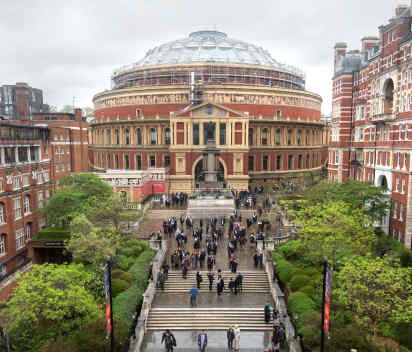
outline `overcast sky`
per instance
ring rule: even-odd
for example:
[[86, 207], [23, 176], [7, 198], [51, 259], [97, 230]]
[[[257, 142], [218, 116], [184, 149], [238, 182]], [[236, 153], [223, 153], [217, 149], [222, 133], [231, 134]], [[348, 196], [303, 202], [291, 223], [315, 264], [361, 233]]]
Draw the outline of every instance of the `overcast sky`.
[[35, 87], [44, 89], [45, 102], [56, 106], [71, 105], [74, 95], [76, 107], [92, 106], [93, 95], [110, 87], [110, 75], [115, 68], [138, 61], [150, 48], [171, 40], [185, 37], [192, 31], [215, 28], [226, 33], [231, 37], [256, 44], [268, 50], [276, 60], [299, 67], [306, 73], [306, 88], [323, 96], [324, 101], [322, 109], [325, 114], [330, 112], [331, 81], [334, 43], [340, 41], [347, 41], [351, 49], [359, 49], [361, 36], [378, 34], [378, 26], [387, 22], [394, 12], [396, 6], [408, 0], [259, 0], [34, 0], [0, 0], [0, 37], [3, 44], [0, 53], [0, 84], [12, 84], [18, 81], [24, 81]]

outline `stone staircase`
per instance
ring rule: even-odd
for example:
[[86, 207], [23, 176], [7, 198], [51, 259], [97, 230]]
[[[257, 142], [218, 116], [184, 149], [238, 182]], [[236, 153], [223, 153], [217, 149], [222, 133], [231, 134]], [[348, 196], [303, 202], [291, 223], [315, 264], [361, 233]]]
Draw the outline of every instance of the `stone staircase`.
[[233, 307], [221, 308], [198, 308], [152, 308], [149, 314], [147, 325], [147, 330], [159, 330], [172, 329], [173, 331], [184, 330], [198, 330], [202, 329], [209, 330], [225, 330], [231, 325], [239, 325], [241, 331], [249, 330], [250, 331], [268, 331], [272, 330], [272, 325], [264, 323], [263, 307], [257, 308], [237, 308]]
[[[183, 279], [181, 271], [169, 271], [168, 279], [165, 283], [164, 290], [161, 292], [170, 293], [188, 293], [190, 289], [196, 284], [196, 278], [195, 280], [196, 271], [188, 271], [187, 279]], [[243, 276], [243, 293], [266, 293], [270, 291], [269, 283], [265, 271], [240, 271]], [[209, 293], [209, 282], [207, 278], [207, 271], [201, 271], [203, 280], [200, 287], [200, 293]], [[236, 279], [235, 278], [237, 274], [232, 273], [228, 271], [224, 271], [222, 274], [225, 284], [225, 292], [229, 292], [228, 285], [230, 278]], [[216, 284], [217, 276], [215, 271], [215, 280], [213, 286], [213, 291], [216, 291]]]

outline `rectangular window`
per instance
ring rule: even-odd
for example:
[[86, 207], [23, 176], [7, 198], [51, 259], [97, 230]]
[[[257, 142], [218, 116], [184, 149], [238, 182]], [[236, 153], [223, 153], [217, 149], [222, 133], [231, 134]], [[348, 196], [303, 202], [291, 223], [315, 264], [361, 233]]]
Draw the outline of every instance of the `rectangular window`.
[[289, 130], [287, 132], [287, 144], [290, 145], [292, 144], [292, 132], [293, 131]]
[[18, 250], [24, 247], [25, 245], [25, 239], [24, 230], [22, 229], [18, 229], [15, 234], [16, 246], [16, 250]]
[[253, 128], [249, 128], [248, 133], [248, 141], [249, 145], [253, 145], [254, 143], [254, 130]]
[[21, 186], [21, 177], [19, 176], [14, 176], [13, 179], [13, 190], [16, 190], [20, 188]]
[[5, 243], [6, 239], [5, 235], [0, 235], [0, 256], [5, 254], [6, 252], [6, 245]]
[[149, 167], [151, 168], [155, 168], [156, 166], [156, 159], [154, 155], [151, 155], [149, 158]]
[[24, 174], [22, 177], [22, 183], [23, 187], [26, 187], [30, 185], [30, 175], [28, 174]]
[[250, 171], [254, 171], [254, 158], [253, 156], [249, 156], [248, 159], [248, 170]]
[[43, 191], [39, 191], [37, 194], [37, 199], [38, 207], [39, 209], [43, 208], [44, 204], [43, 199]]
[[280, 170], [281, 168], [282, 157], [279, 155], [276, 157], [276, 170]]
[[269, 167], [269, 160], [268, 156], [264, 155], [266, 156], [263, 156], [262, 161], [262, 168], [264, 171], [268, 171]]
[[135, 166], [136, 170], [141, 170], [142, 168], [142, 162], [141, 155], [136, 155], [136, 164]]
[[21, 212], [21, 202], [20, 198], [16, 198], [14, 199], [13, 200], [14, 218], [15, 220], [20, 219], [22, 215]]
[[156, 128], [151, 128], [150, 131], [150, 144], [153, 145], [157, 144], [157, 133]]
[[170, 165], [170, 156], [166, 155], [164, 157], [164, 167], [169, 167]]
[[125, 154], [127, 155], [124, 155], [124, 167], [125, 169], [129, 169], [130, 168], [129, 159], [129, 155]]
[[281, 146], [281, 129], [277, 129], [275, 135], [275, 145], [279, 146], [280, 144]]
[[194, 123], [193, 126], [193, 145], [199, 145], [199, 125], [198, 123]]
[[222, 145], [226, 145], [226, 123], [220, 123], [219, 128], [219, 144]]
[[293, 169], [293, 157], [294, 156], [290, 155], [288, 157], [288, 169]]

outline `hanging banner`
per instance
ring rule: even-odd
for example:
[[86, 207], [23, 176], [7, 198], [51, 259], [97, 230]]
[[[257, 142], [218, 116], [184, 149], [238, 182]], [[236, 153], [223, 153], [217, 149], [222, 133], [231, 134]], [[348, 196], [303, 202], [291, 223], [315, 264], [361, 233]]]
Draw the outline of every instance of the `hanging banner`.
[[112, 316], [111, 295], [111, 269], [109, 264], [106, 264], [104, 268], [104, 280], [105, 290], [106, 308], [105, 312], [106, 320], [107, 333], [107, 337], [110, 338], [112, 334]]
[[324, 316], [323, 327], [325, 334], [329, 335], [330, 315], [330, 302], [331, 290], [332, 272], [329, 266], [327, 266], [325, 278], [325, 283], [324, 310]]

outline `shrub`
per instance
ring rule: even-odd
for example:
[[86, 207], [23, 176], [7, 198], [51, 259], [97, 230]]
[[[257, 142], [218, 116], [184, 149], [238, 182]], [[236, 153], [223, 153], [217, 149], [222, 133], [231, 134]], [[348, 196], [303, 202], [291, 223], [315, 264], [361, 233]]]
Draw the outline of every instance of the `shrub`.
[[278, 254], [274, 254], [275, 267], [275, 271], [278, 278], [282, 283], [287, 283], [291, 280], [292, 276], [292, 271], [293, 267], [291, 263], [290, 263], [282, 256]]
[[312, 286], [308, 285], [304, 285], [306, 286], [300, 287], [298, 291], [303, 293], [305, 294], [314, 300], [316, 295], [316, 289]]
[[400, 262], [402, 267], [411, 267], [412, 265], [412, 252], [410, 249], [404, 248], [403, 248], [400, 254]]
[[311, 279], [309, 276], [305, 275], [297, 275], [292, 277], [289, 284], [292, 291], [297, 291], [302, 287], [309, 284]]
[[296, 241], [290, 241], [286, 243], [281, 245], [278, 249], [278, 250], [284, 257], [288, 259], [297, 258], [297, 257], [299, 254], [300, 243], [299, 242], [295, 240]]
[[116, 258], [116, 266], [122, 270], [125, 271], [129, 269], [133, 264], [136, 260], [136, 258], [123, 255], [118, 255]]
[[288, 306], [291, 316], [295, 315], [293, 314], [298, 312], [299, 320], [305, 321], [309, 316], [316, 314], [316, 304], [309, 296], [302, 292], [293, 292], [289, 297], [288, 302]]
[[122, 269], [113, 269], [111, 275], [112, 275], [112, 279], [118, 279], [123, 280], [129, 283], [132, 283], [133, 281], [133, 277], [129, 272], [121, 270]]
[[118, 279], [112, 279], [112, 296], [115, 297], [119, 294], [127, 289], [131, 286], [131, 283], [124, 280]]

